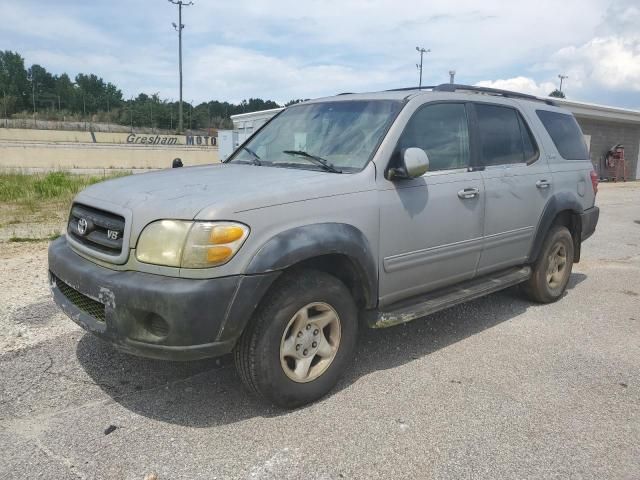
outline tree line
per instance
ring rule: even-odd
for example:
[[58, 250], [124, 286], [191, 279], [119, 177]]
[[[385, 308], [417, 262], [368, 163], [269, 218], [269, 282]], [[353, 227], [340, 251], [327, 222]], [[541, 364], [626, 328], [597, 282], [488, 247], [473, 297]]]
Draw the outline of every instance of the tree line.
[[[40, 65], [34, 64], [26, 69], [23, 57], [19, 53], [7, 50], [0, 52], [0, 117], [11, 118], [36, 118], [40, 120], [83, 121], [113, 123], [137, 128], [141, 127], [177, 130], [178, 120], [178, 102], [160, 98], [157, 93], [151, 94], [141, 93], [134, 97], [125, 99], [121, 90], [115, 85], [94, 74], [79, 73], [72, 79], [67, 73], [53, 74]], [[200, 130], [211, 128], [232, 128], [231, 115], [281, 107], [276, 101], [251, 98], [237, 104], [213, 100], [195, 105], [188, 102], [183, 102], [183, 123], [185, 129]], [[296, 103], [302, 100], [292, 100], [285, 105]]]

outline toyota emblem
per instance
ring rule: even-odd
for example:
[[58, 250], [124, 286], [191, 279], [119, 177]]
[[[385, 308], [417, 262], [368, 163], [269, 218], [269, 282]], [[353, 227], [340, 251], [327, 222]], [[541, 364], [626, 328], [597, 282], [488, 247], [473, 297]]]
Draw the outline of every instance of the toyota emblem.
[[77, 232], [81, 235], [85, 235], [87, 231], [88, 226], [88, 222], [85, 218], [81, 218], [78, 220], [77, 227]]

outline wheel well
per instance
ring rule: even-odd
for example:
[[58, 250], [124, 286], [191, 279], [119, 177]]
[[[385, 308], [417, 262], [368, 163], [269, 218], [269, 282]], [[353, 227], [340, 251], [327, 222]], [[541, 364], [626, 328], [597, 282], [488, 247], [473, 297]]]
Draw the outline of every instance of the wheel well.
[[574, 247], [574, 263], [578, 263], [580, 259], [581, 239], [581, 232], [582, 228], [580, 215], [572, 210], [563, 210], [557, 214], [552, 223], [552, 227], [558, 225], [567, 227], [572, 236]]
[[369, 305], [371, 305], [373, 292], [369, 292], [367, 286], [362, 269], [358, 267], [357, 263], [347, 256], [342, 254], [328, 254], [303, 260], [288, 267], [285, 272], [295, 269], [312, 269], [322, 271], [334, 276], [343, 282], [351, 292], [354, 300], [359, 308], [365, 308]]

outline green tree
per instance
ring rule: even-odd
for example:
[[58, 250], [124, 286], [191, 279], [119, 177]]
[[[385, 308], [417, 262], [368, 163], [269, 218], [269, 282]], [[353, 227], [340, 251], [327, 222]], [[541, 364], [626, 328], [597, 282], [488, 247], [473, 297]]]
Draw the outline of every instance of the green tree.
[[285, 103], [285, 107], [286, 107], [303, 102], [308, 100], [310, 99], [293, 99]]
[[8, 115], [27, 108], [29, 104], [29, 98], [30, 86], [24, 64], [24, 59], [17, 53], [8, 50], [4, 51], [0, 51], [0, 94], [3, 100], [3, 107], [6, 107]]
[[561, 91], [557, 89], [556, 89], [549, 94], [550, 97], [559, 98], [566, 98], [564, 93]]
[[38, 109], [42, 107], [53, 109], [55, 109], [57, 96], [55, 92], [55, 77], [40, 65], [34, 64], [28, 69], [27, 73], [28, 79], [30, 79], [32, 91], [32, 95], [35, 94], [35, 99], [36, 108]]
[[76, 102], [76, 93], [75, 88], [71, 80], [67, 74], [65, 73], [55, 77], [55, 85], [54, 89], [57, 99], [59, 107], [71, 111], [75, 110]]

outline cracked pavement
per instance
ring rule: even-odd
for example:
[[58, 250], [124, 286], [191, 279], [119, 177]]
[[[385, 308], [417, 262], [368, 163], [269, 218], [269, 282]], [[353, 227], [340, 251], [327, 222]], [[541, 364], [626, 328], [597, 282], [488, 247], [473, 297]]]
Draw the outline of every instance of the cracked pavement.
[[393, 329], [362, 332], [353, 367], [331, 394], [318, 403], [288, 413], [260, 402], [244, 391], [228, 357], [187, 363], [160, 362], [124, 355], [80, 329], [59, 312], [46, 293], [46, 242], [25, 245], [2, 243], [0, 265], [0, 479], [141, 479], [151, 472], [163, 479], [539, 478], [638, 478], [640, 459], [640, 183], [601, 185], [597, 201], [602, 213], [596, 234], [583, 245], [583, 260], [575, 266], [567, 296], [554, 305], [536, 305], [522, 299], [513, 288]]

